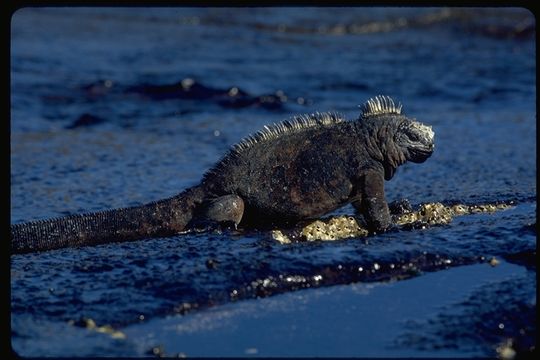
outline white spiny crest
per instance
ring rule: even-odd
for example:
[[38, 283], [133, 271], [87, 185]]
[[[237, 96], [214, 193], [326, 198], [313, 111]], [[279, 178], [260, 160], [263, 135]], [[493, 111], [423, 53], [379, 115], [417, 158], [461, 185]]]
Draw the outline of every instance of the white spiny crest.
[[402, 107], [401, 103], [395, 103], [393, 99], [388, 96], [379, 95], [366, 101], [361, 107], [361, 117], [366, 117], [375, 115], [386, 114], [401, 114]]
[[342, 116], [336, 113], [329, 112], [321, 113], [317, 112], [309, 115], [299, 115], [287, 120], [271, 125], [265, 125], [263, 129], [243, 139], [232, 147], [232, 152], [237, 154], [242, 151], [251, 147], [255, 144], [277, 138], [287, 133], [293, 132], [317, 126], [324, 126], [332, 124], [339, 123], [344, 121]]

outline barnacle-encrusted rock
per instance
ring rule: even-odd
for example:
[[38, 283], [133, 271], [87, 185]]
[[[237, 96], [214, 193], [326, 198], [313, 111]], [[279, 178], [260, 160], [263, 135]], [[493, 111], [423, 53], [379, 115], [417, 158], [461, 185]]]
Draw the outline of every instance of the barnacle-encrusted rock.
[[516, 356], [516, 352], [514, 348], [513, 347], [513, 340], [511, 339], [506, 339], [496, 347], [496, 351], [499, 359], [506, 360], [513, 360]]
[[[315, 240], [327, 241], [338, 240], [353, 237], [363, 237], [368, 235], [368, 231], [352, 216], [338, 216], [336, 217], [324, 218], [300, 227], [286, 230], [276, 230], [272, 231], [272, 237], [277, 241], [283, 244], [288, 244], [297, 241], [317, 241]], [[471, 205], [457, 204], [449, 206], [437, 202], [431, 203], [421, 204], [416, 211], [404, 211], [399, 215], [394, 216], [394, 221], [398, 226], [411, 228], [411, 226], [423, 228], [435, 225], [442, 225], [449, 224], [455, 216], [483, 213], [489, 213], [510, 208], [512, 205], [502, 203], [500, 204], [491, 204]]]
[[334, 217], [325, 222], [318, 220], [306, 226], [302, 230], [301, 235], [306, 241], [323, 240], [337, 240], [345, 238], [366, 236], [368, 235], [368, 231], [360, 226], [354, 217], [350, 216], [340, 216], [338, 217]]
[[451, 207], [447, 207], [440, 203], [429, 203], [421, 205], [418, 211], [414, 211], [400, 216], [396, 219], [396, 224], [401, 225], [411, 224], [417, 222], [425, 223], [429, 225], [440, 224], [447, 224], [451, 222], [454, 214]]
[[474, 213], [495, 212], [495, 211], [507, 209], [511, 207], [511, 205], [505, 204], [485, 204], [483, 205], [475, 205], [469, 206], [469, 213]]
[[272, 234], [273, 239], [283, 244], [289, 244], [292, 242], [289, 238], [288, 236], [284, 235], [282, 231], [278, 230], [274, 230], [273, 229]]
[[420, 205], [419, 211], [415, 211], [398, 216], [395, 220], [396, 224], [401, 225], [410, 225], [416, 223], [427, 225], [442, 225], [450, 223], [455, 216], [480, 213], [489, 213], [510, 208], [513, 206], [506, 204], [492, 204], [470, 205], [458, 204], [450, 206], [446, 206], [440, 203], [428, 203]]
[[80, 321], [76, 322], [72, 320], [67, 323], [73, 325], [84, 327], [89, 330], [96, 331], [96, 332], [108, 334], [111, 338], [116, 339], [125, 339], [126, 335], [122, 332], [118, 330], [116, 330], [111, 326], [107, 324], [102, 326], [98, 326], [93, 319], [89, 318], [85, 318]]

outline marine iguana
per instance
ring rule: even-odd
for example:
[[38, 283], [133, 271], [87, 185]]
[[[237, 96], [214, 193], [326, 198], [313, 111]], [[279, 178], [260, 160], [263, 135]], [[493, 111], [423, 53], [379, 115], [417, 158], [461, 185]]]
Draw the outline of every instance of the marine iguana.
[[362, 105], [358, 120], [346, 121], [340, 114], [330, 112], [299, 116], [264, 128], [233, 146], [226, 155], [205, 174], [200, 183], [170, 198], [138, 206], [29, 222], [11, 225], [11, 253], [24, 253], [73, 246], [92, 245], [149, 238], [170, 236], [196, 227], [199, 222], [240, 224], [244, 226], [264, 226], [295, 223], [301, 220], [316, 218], [350, 203], [365, 219], [368, 229], [373, 232], [385, 231], [392, 223], [384, 193], [384, 180], [389, 180], [394, 176], [396, 168], [407, 161], [421, 163], [431, 156], [434, 149], [434, 133], [431, 128], [403, 115], [402, 106], [386, 96], [376, 96]]

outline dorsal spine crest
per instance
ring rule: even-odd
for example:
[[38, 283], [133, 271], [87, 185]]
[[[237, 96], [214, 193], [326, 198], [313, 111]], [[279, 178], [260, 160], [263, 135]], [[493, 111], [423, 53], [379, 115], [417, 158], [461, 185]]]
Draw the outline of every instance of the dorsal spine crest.
[[286, 134], [318, 126], [324, 126], [344, 122], [343, 118], [339, 113], [329, 112], [321, 113], [317, 112], [309, 115], [298, 115], [290, 119], [271, 125], [265, 125], [263, 129], [243, 139], [232, 147], [231, 152], [237, 154], [242, 151], [249, 148], [258, 143], [274, 139]]
[[309, 115], [303, 114], [281, 122], [270, 125], [265, 125], [262, 130], [248, 136], [233, 146], [217, 164], [205, 173], [203, 179], [211, 178], [215, 174], [232, 159], [238, 157], [244, 151], [262, 142], [278, 138], [284, 135], [297, 132], [318, 126], [326, 126], [341, 123], [345, 121], [343, 117], [339, 113], [333, 112], [327, 112], [321, 113], [317, 112]]
[[361, 107], [361, 113], [360, 117], [367, 117], [376, 115], [387, 114], [401, 114], [402, 107], [402, 103], [395, 103], [391, 97], [382, 95], [378, 95], [370, 99], [364, 103]]

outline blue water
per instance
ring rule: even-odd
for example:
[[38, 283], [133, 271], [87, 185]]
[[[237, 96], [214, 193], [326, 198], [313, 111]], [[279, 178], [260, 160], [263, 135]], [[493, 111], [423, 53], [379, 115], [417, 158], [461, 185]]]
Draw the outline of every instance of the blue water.
[[[536, 286], [534, 277], [536, 253], [536, 73], [534, 16], [525, 9], [363, 8], [173, 8], [25, 8], [12, 15], [11, 30], [11, 223], [132, 205], [171, 196], [196, 183], [232, 144], [263, 126], [300, 113], [336, 110], [351, 118], [358, 116], [358, 105], [376, 94], [391, 95], [403, 103], [404, 113], [434, 127], [437, 150], [424, 164], [405, 164], [385, 187], [389, 201], [407, 197], [413, 204], [440, 201], [474, 204], [515, 201], [515, 208], [493, 214], [458, 217], [448, 226], [328, 243], [280, 245], [267, 233], [249, 231], [183, 235], [171, 238], [11, 256], [11, 346], [22, 355], [143, 355], [161, 344], [166, 354], [260, 356], [284, 355], [407, 356], [494, 356], [496, 345], [511, 337], [519, 351], [527, 352], [535, 336]], [[172, 85], [188, 78], [219, 95], [208, 97], [158, 96], [140, 87]], [[123, 330], [128, 338], [118, 339], [68, 323], [85, 318]], [[352, 336], [362, 318], [389, 331], [377, 331], [377, 340]], [[222, 321], [219, 313], [245, 314], [228, 318], [232, 328], [243, 328], [226, 336], [229, 341], [215, 342], [226, 333], [213, 330]], [[467, 299], [499, 290], [508, 294], [503, 305], [488, 295], [481, 310]], [[361, 312], [352, 317], [339, 315], [371, 303], [379, 304], [380, 319]], [[461, 311], [470, 312], [447, 326], [446, 332], [429, 325]], [[186, 322], [197, 329], [188, 336], [169, 329]], [[430, 298], [419, 296], [449, 282], [454, 285]], [[242, 104], [226, 94], [235, 87], [246, 93]], [[372, 290], [357, 299], [353, 293], [366, 284], [385, 291]], [[250, 346], [248, 334], [263, 332], [265, 341]], [[431, 310], [410, 312], [413, 303], [425, 303]], [[483, 263], [494, 255], [502, 264], [494, 269]], [[267, 301], [289, 312], [265, 312]], [[493, 321], [496, 314], [508, 320], [503, 331]], [[327, 351], [309, 341], [311, 335], [328, 345]], [[365, 276], [358, 268], [372, 269], [376, 263], [381, 269]], [[264, 312], [259, 321], [248, 321], [251, 314]], [[391, 265], [405, 268], [400, 274], [391, 271]], [[300, 338], [297, 342], [283, 343], [286, 337]], [[464, 327], [476, 330], [468, 332], [451, 331]], [[295, 296], [305, 296], [307, 302], [296, 302]], [[210, 258], [218, 267], [205, 266]], [[351, 206], [338, 213], [352, 213]]]

